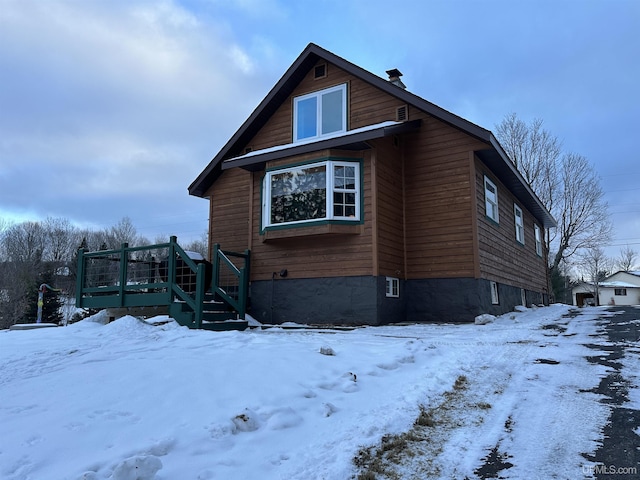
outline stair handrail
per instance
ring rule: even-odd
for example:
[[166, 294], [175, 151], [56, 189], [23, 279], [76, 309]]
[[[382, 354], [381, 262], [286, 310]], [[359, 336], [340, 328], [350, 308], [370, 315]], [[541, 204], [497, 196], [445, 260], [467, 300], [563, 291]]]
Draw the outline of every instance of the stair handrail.
[[[213, 265], [212, 288], [213, 292], [237, 311], [239, 318], [245, 319], [247, 304], [249, 277], [250, 259], [250, 251], [246, 249], [244, 254], [240, 253], [220, 250], [220, 245], [216, 243], [213, 247]], [[232, 274], [238, 278], [238, 297], [237, 300], [220, 287], [220, 269], [221, 263], [227, 266], [230, 270]], [[236, 257], [245, 259], [243, 267], [239, 268], [230, 260], [230, 256]]]
[[[183, 248], [178, 245], [176, 236], [171, 236], [169, 246], [168, 272], [171, 295], [175, 295], [181, 300], [185, 302], [194, 312], [194, 321], [196, 328], [200, 328], [202, 324], [204, 307], [205, 289], [206, 291], [205, 278], [205, 266], [203, 263], [197, 264], [189, 256]], [[195, 299], [181, 288], [176, 281], [176, 261], [178, 257], [196, 274], [196, 284]]]

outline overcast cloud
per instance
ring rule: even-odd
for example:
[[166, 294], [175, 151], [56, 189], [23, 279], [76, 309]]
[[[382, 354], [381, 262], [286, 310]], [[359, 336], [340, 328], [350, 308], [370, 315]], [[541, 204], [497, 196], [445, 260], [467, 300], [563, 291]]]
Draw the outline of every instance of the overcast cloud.
[[219, 0], [150, 1], [140, 0], [0, 0], [0, 217], [17, 221], [64, 217], [81, 226], [109, 227], [128, 215], [141, 233], [153, 241], [158, 235], [175, 235], [186, 241], [200, 236], [207, 229], [208, 201], [188, 196], [187, 187], [263, 98], [309, 42], [313, 42], [383, 77], [386, 69], [399, 68], [410, 91], [492, 131], [507, 113], [515, 112], [522, 120], [543, 119], [545, 127], [562, 140], [565, 150], [587, 156], [601, 177], [616, 231], [610, 254], [616, 254], [625, 243], [640, 251], [640, 160], [635, 144], [640, 128], [640, 2], [633, 0], [474, 1], [470, 0], [389, 1]]

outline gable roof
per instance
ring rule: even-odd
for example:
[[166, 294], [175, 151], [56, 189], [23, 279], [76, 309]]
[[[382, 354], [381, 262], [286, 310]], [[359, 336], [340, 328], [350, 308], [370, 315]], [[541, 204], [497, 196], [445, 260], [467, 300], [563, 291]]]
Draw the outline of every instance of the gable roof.
[[[235, 159], [225, 167], [240, 166], [246, 167], [259, 159], [247, 159], [242, 149], [268, 121], [275, 111], [290, 95], [304, 77], [321, 59], [333, 65], [416, 108], [486, 143], [487, 149], [476, 151], [477, 155], [537, 219], [546, 227], [556, 226], [556, 222], [510, 160], [491, 132], [460, 117], [334, 54], [314, 44], [310, 43], [294, 62], [247, 119], [188, 188], [190, 195], [204, 197], [208, 189], [222, 172], [224, 160]], [[361, 141], [366, 141], [371, 134], [362, 135]], [[265, 161], [263, 156], [259, 161]]]

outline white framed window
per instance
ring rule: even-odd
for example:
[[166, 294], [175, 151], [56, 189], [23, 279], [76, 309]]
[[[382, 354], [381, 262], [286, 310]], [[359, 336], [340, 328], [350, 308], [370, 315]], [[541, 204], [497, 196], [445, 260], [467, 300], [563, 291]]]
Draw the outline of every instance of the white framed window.
[[489, 178], [485, 176], [484, 178], [485, 200], [486, 216], [497, 223], [499, 222], [498, 201], [498, 191], [496, 186]]
[[492, 304], [496, 305], [499, 304], [498, 286], [496, 282], [492, 281], [490, 282], [491, 292], [491, 300]]
[[524, 228], [524, 224], [523, 211], [518, 205], [514, 204], [515, 229], [516, 240], [520, 243], [524, 245], [525, 241]]
[[361, 214], [360, 185], [360, 162], [328, 160], [320, 162], [273, 170], [266, 172], [263, 189], [263, 227], [293, 224], [300, 224], [317, 221], [330, 220], [360, 221]]
[[347, 109], [347, 87], [345, 83], [337, 86], [297, 97], [293, 101], [293, 141], [297, 142], [313, 138], [346, 131]]
[[535, 250], [537, 255], [542, 256], [543, 251], [542, 250], [542, 232], [540, 227], [536, 224], [534, 224], [535, 246]]
[[625, 288], [618, 288], [614, 289], [614, 295], [617, 296], [626, 296], [627, 294], [627, 289]]
[[399, 279], [394, 277], [386, 277], [386, 297], [390, 297], [397, 298], [399, 297]]

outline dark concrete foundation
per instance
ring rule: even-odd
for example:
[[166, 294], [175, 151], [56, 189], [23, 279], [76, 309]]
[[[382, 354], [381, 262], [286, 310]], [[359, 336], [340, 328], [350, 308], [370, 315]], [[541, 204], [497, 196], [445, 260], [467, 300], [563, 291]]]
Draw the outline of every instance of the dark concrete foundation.
[[[500, 315], [514, 310], [515, 306], [522, 305], [522, 293], [520, 288], [498, 283], [499, 304], [495, 305], [491, 303], [491, 288], [489, 280], [468, 278], [442, 279], [400, 280], [400, 298], [385, 297], [385, 277], [359, 276], [309, 279], [274, 278], [270, 281], [253, 281], [250, 290], [250, 314], [263, 324], [279, 324], [288, 322], [329, 325], [379, 325], [403, 322], [449, 322], [460, 323], [473, 322], [476, 316], [485, 313]], [[526, 305], [548, 303], [547, 297], [539, 292], [525, 291]]]

